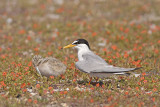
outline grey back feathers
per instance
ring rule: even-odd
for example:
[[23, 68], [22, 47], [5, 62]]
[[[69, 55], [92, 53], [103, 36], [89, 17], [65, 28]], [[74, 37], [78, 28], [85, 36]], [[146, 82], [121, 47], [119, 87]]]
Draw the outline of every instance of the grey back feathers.
[[66, 66], [57, 59], [53, 57], [48, 57], [44, 58], [39, 55], [37, 55], [32, 58], [32, 62], [35, 68], [40, 75], [48, 77], [53, 76], [58, 76], [65, 73], [66, 67]]
[[76, 62], [76, 68], [77, 68], [81, 71], [87, 73], [89, 73], [91, 77], [92, 76], [98, 77], [102, 78], [110, 76], [114, 74], [119, 75], [125, 75], [128, 71], [132, 71], [138, 69], [136, 68], [126, 68], [116, 67], [112, 65], [110, 65], [104, 60], [102, 58], [95, 54], [91, 51], [89, 52], [82, 55], [82, 56], [84, 60]]

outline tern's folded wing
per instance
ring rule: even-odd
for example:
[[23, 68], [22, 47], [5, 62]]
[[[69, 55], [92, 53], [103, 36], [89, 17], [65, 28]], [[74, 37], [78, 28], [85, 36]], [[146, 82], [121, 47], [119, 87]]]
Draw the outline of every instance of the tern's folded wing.
[[99, 69], [97, 69], [90, 72], [95, 73], [116, 73], [125, 72], [132, 71], [137, 69], [139, 68], [124, 68], [116, 67], [112, 66], [114, 67], [106, 67]]
[[103, 60], [102, 58], [98, 56], [93, 53], [87, 53], [89, 54], [85, 54], [82, 56], [84, 59], [83, 61], [79, 61], [76, 63], [76, 67], [80, 70], [84, 72], [90, 73], [93, 72], [91, 73], [96, 73], [97, 71], [97, 73], [101, 72], [104, 73], [102, 72], [107, 73], [113, 73], [124, 72], [129, 71], [136, 70], [136, 68], [125, 68], [115, 67], [111, 65], [110, 65]]
[[95, 70], [100, 69], [103, 67], [108, 66], [113, 66], [108, 64], [104, 61], [106, 60], [104, 60], [100, 57], [91, 52], [90, 53], [84, 54], [82, 56], [84, 60], [76, 62], [76, 68], [77, 68], [83, 72], [90, 73], [90, 72]]

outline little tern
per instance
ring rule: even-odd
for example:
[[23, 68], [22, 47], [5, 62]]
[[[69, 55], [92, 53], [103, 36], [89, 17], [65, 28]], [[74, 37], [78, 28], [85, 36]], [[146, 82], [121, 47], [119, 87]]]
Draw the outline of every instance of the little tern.
[[75, 64], [75, 67], [81, 71], [85, 73], [88, 73], [91, 77], [89, 83], [89, 85], [92, 79], [92, 77], [103, 78], [108, 77], [114, 74], [117, 75], [124, 75], [128, 73], [126, 72], [132, 71], [137, 69], [139, 68], [128, 68], [116, 67], [112, 65], [110, 65], [103, 59], [99, 56], [93, 53], [90, 49], [90, 47], [88, 41], [84, 39], [77, 39], [77, 40], [73, 42], [73, 43], [63, 47], [63, 49], [73, 47], [77, 49], [78, 51], [78, 60]]
[[42, 76], [50, 77], [51, 76], [58, 76], [64, 74], [66, 69], [66, 66], [57, 59], [53, 57], [49, 57], [43, 58], [43, 57], [39, 55], [35, 55], [32, 59], [32, 62], [34, 66], [38, 73]]

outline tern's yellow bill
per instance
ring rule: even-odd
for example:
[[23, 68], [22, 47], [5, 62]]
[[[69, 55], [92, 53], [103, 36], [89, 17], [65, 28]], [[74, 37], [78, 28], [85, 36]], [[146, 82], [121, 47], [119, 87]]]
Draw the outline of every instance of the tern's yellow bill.
[[70, 48], [75, 46], [77, 45], [70, 44], [68, 45], [63, 47], [63, 49], [66, 48]]

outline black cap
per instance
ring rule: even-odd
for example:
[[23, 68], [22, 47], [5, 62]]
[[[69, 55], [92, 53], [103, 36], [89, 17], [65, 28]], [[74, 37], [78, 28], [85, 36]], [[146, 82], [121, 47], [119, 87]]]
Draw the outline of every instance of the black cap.
[[90, 50], [90, 47], [88, 41], [84, 39], [78, 39], [71, 44], [75, 44], [73, 45], [81, 44], [86, 44], [89, 48]]

